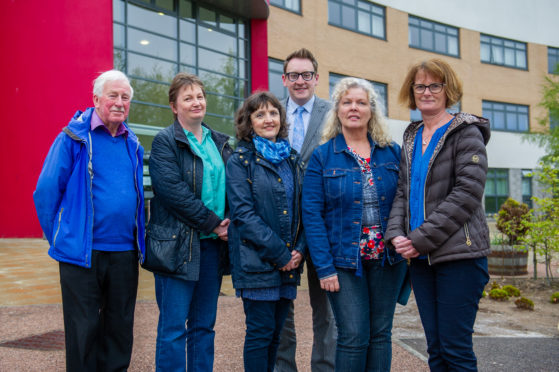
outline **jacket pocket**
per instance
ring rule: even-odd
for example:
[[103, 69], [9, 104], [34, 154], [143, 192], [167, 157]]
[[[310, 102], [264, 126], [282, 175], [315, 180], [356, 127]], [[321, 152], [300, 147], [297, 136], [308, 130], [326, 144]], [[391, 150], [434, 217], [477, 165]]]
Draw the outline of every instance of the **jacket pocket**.
[[269, 272], [274, 270], [275, 266], [270, 262], [262, 260], [257, 251], [249, 243], [244, 240], [242, 240], [239, 246], [240, 262], [240, 266], [243, 271], [248, 273]]
[[337, 199], [341, 198], [344, 193], [344, 183], [347, 175], [347, 171], [343, 169], [325, 169], [323, 172], [323, 176], [326, 196], [330, 199]]
[[142, 267], [147, 270], [156, 272], [167, 273], [175, 273], [182, 262], [182, 258], [180, 254], [183, 240], [181, 234], [182, 228], [171, 228], [153, 224], [148, 226], [146, 230], [145, 257]]

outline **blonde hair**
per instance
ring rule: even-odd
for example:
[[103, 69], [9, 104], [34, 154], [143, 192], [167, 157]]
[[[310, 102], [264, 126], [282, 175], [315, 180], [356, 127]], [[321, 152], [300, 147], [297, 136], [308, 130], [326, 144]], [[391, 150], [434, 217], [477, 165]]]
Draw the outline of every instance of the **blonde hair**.
[[378, 101], [378, 97], [371, 83], [363, 79], [351, 77], [340, 79], [340, 81], [335, 85], [332, 95], [333, 105], [327, 116], [322, 133], [322, 142], [324, 143], [342, 133], [342, 128], [341, 123], [338, 117], [338, 110], [341, 99], [345, 96], [349, 89], [356, 88], [361, 89], [367, 93], [371, 113], [371, 117], [367, 125], [367, 131], [375, 142], [381, 147], [385, 147], [391, 144], [392, 140], [389, 134], [383, 110]]

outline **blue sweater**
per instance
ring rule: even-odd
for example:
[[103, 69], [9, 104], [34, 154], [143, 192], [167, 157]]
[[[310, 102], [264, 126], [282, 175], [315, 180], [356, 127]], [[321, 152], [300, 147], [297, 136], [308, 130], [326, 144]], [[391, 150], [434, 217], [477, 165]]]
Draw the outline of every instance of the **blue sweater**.
[[125, 134], [113, 137], [102, 127], [97, 127], [91, 134], [92, 143], [93, 187], [93, 204], [94, 214], [93, 237], [93, 249], [104, 251], [121, 251], [134, 250], [134, 238], [135, 220], [129, 217], [136, 215], [136, 203], [137, 197], [134, 184], [134, 171], [126, 145], [127, 138]]

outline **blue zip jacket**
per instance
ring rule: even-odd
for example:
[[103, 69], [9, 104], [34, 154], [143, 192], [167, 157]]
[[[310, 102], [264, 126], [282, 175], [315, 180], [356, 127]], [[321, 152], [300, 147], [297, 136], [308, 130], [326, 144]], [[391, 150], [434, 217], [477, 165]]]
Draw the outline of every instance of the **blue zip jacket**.
[[[90, 133], [91, 127], [91, 119], [94, 108], [88, 108], [85, 112], [77, 111], [69, 123], [57, 137], [52, 145], [46, 158], [33, 195], [35, 206], [40, 224], [50, 245], [49, 254], [55, 260], [89, 268], [91, 264], [91, 256], [93, 236], [93, 207], [92, 180], [94, 176], [92, 166], [92, 150]], [[143, 184], [143, 149], [134, 133], [128, 128], [127, 148], [133, 165], [136, 170], [135, 177], [137, 204], [135, 219], [136, 227], [135, 235], [136, 247], [140, 253], [140, 263], [144, 257], [144, 207]]]
[[[336, 267], [357, 270], [360, 258], [359, 243], [361, 232], [362, 206], [362, 179], [360, 167], [348, 150], [343, 134], [339, 134], [333, 139], [318, 147], [311, 156], [304, 179], [302, 206], [303, 223], [307, 242], [313, 263], [320, 280], [336, 274]], [[379, 147], [369, 135], [371, 146], [370, 163], [376, 185], [382, 231], [386, 230], [389, 215], [397, 187], [400, 156], [400, 146], [395, 143], [391, 146]], [[383, 259], [391, 264], [401, 261], [402, 257], [391, 248], [389, 242], [385, 242], [387, 248]]]

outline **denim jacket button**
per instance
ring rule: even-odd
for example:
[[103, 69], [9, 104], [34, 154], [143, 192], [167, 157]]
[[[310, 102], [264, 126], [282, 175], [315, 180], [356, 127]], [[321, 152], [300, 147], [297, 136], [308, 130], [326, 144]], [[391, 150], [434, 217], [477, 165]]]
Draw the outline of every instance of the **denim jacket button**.
[[286, 245], [288, 247], [290, 247], [291, 246], [289, 242], [287, 242]]
[[284, 210], [283, 213], [285, 215], [288, 213], [287, 210]]

